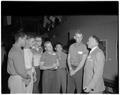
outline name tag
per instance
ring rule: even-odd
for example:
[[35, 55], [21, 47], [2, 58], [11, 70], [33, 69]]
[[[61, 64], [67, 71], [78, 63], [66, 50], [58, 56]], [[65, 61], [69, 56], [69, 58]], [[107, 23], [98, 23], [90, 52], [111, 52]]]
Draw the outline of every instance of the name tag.
[[82, 51], [78, 51], [78, 54], [83, 54], [83, 52]]
[[52, 53], [52, 55], [56, 55], [56, 53]]

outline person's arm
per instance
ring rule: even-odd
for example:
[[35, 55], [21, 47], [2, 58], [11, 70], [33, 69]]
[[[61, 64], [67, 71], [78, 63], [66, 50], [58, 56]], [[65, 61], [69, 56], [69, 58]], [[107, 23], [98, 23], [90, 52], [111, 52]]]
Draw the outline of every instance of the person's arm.
[[44, 62], [42, 61], [40, 61], [40, 69], [44, 70], [45, 69]]
[[70, 61], [70, 54], [68, 54], [68, 63], [69, 71], [73, 70], [72, 69]]
[[52, 69], [56, 68], [59, 64], [58, 60], [56, 60], [56, 64], [55, 62], [52, 66], [44, 66], [44, 62], [42, 62], [44, 61], [40, 62], [40, 68], [44, 70], [47, 69]]
[[58, 59], [57, 61], [57, 57], [55, 57], [56, 61], [56, 63], [55, 63], [51, 66], [44, 66], [45, 61], [44, 63], [45, 60], [45, 56], [42, 56], [41, 59], [40, 65], [40, 69], [46, 70], [47, 69], [55, 69], [59, 64]]
[[58, 64], [56, 63], [51, 66], [47, 67], [49, 69], [57, 69]]
[[57, 58], [56, 60], [57, 64], [56, 62], [57, 68], [60, 64], [59, 63], [59, 60]]
[[44, 62], [42, 60], [40, 63], [40, 69], [44, 70], [54, 68], [55, 66], [54, 65], [47, 67], [49, 66], [44, 66]]
[[55, 63], [51, 66], [44, 66], [44, 62], [42, 62], [41, 68], [44, 69], [53, 69], [57, 68], [58, 65], [59, 67], [59, 62], [56, 58], [56, 63]]
[[44, 65], [45, 61], [44, 63], [45, 59], [45, 54], [44, 52], [41, 56], [39, 62], [40, 60], [39, 64], [41, 65], [39, 65], [41, 70], [44, 70], [45, 69]]
[[94, 89], [95, 85], [97, 85], [97, 82], [100, 82], [98, 81], [101, 76], [102, 78], [104, 66], [105, 61], [104, 54], [100, 53], [99, 52], [96, 56], [96, 62], [94, 64], [94, 73], [93, 77], [91, 81], [87, 87], [87, 88], [92, 89]]
[[59, 66], [59, 61], [57, 56], [56, 61], [56, 63], [55, 63], [49, 68], [53, 69], [57, 69]]
[[36, 72], [34, 67], [32, 67], [32, 72], [33, 78], [33, 82], [36, 82], [37, 78], [36, 77]]
[[13, 57], [14, 66], [16, 73], [25, 79], [26, 79], [30, 78], [29, 74], [28, 76], [25, 68], [25, 66], [24, 59], [22, 55], [18, 52], [14, 52]]
[[49, 69], [53, 69], [58, 66], [56, 65], [58, 64], [53, 64], [53, 65], [48, 67], [48, 66], [41, 65], [40, 68], [40, 69], [44, 70]]

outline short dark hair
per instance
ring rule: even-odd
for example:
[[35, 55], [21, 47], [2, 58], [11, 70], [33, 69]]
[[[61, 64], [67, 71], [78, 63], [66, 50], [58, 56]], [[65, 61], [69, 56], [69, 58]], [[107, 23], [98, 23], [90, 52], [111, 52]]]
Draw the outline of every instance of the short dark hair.
[[97, 36], [93, 35], [92, 37], [95, 39], [99, 46], [100, 40]]
[[59, 43], [56, 43], [56, 45], [61, 45], [63, 48], [63, 44], [61, 42], [57, 42]]
[[42, 37], [40, 33], [35, 33], [35, 38], [42, 38]]
[[35, 35], [35, 40], [37, 38], [41, 38], [41, 40], [43, 40], [41, 36], [39, 35]]
[[15, 35], [15, 41], [19, 41], [18, 40], [20, 37], [23, 38], [26, 36], [26, 33], [23, 32], [23, 29], [21, 29], [18, 31], [17, 32]]
[[75, 31], [75, 34], [74, 35], [78, 34], [83, 36], [83, 35], [80, 30], [81, 29], [77, 29], [73, 31]]
[[47, 44], [53, 44], [49, 41], [46, 41], [44, 44], [44, 46]]
[[25, 33], [27, 34], [27, 39], [34, 38], [35, 38], [35, 34], [30, 32]]

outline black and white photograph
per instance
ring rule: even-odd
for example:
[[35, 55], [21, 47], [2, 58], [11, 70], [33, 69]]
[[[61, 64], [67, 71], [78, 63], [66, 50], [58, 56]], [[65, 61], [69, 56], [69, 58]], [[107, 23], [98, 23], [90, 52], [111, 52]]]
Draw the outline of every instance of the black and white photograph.
[[119, 94], [119, 1], [1, 1], [1, 94]]

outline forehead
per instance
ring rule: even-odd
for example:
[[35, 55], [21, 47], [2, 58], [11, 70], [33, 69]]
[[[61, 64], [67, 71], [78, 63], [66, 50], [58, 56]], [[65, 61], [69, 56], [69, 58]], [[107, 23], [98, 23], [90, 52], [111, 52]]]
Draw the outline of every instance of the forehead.
[[42, 40], [41, 37], [37, 37], [36, 40], [37, 41], [41, 41]]
[[52, 46], [52, 44], [50, 43], [45, 43], [45, 46]]
[[89, 37], [90, 42], [91, 41], [95, 39], [93, 37]]
[[30, 40], [34, 40], [34, 38], [30, 38]]
[[62, 45], [61, 44], [57, 44], [56, 47], [62, 47]]
[[76, 33], [75, 36], [78, 37], [82, 37], [82, 34]]
[[36, 39], [32, 38], [30, 38], [26, 40], [30, 41], [34, 41]]
[[22, 36], [24, 37], [20, 37], [18, 38], [25, 39], [27, 38], [27, 35]]

